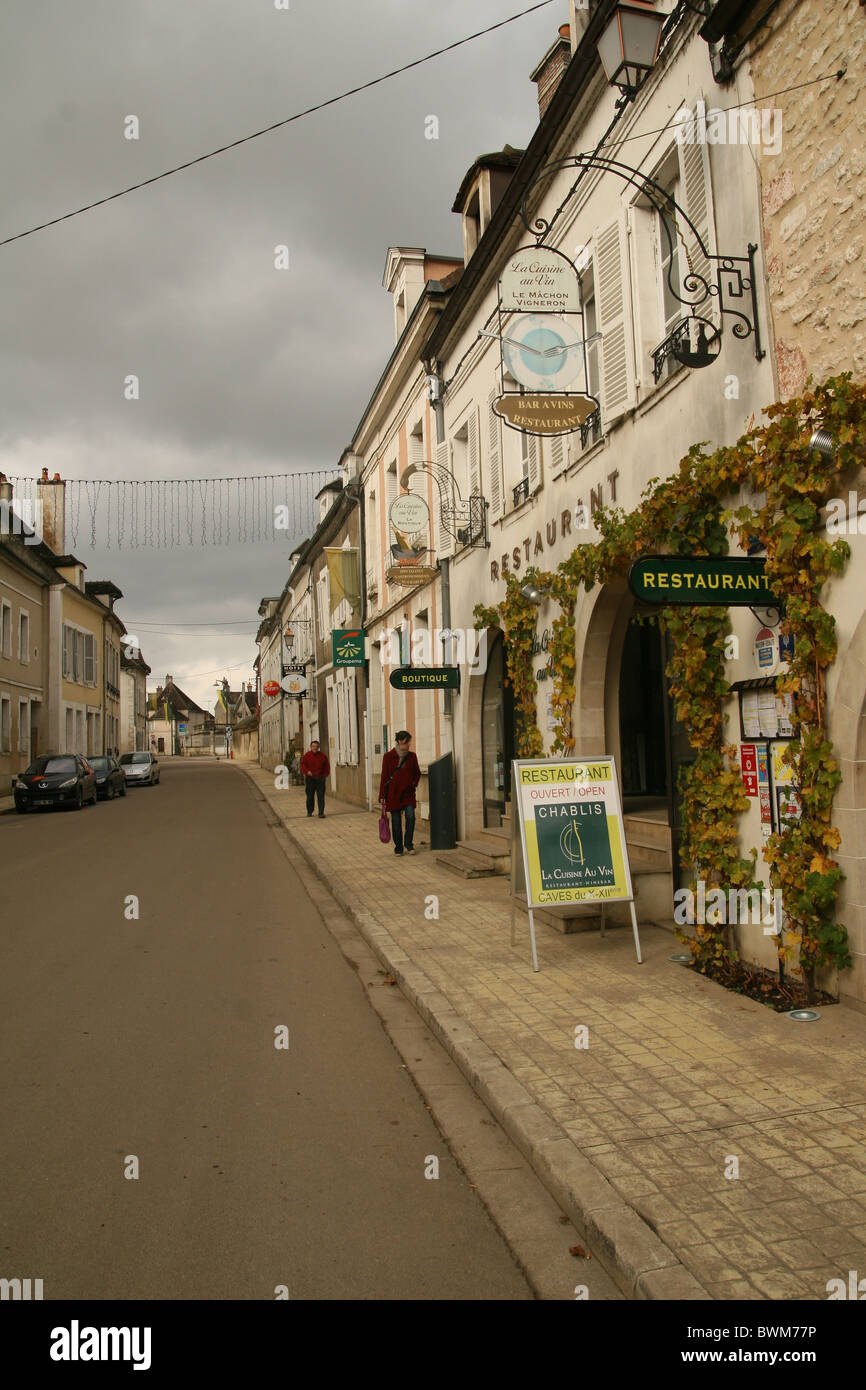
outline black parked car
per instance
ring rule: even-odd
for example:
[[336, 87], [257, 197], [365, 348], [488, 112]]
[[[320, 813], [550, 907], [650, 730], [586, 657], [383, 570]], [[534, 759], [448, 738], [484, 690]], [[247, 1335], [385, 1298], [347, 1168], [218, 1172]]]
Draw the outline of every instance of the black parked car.
[[47, 806], [64, 806], [79, 810], [88, 802], [95, 804], [97, 799], [97, 776], [84, 758], [76, 754], [59, 755], [44, 755], [36, 758], [26, 770], [14, 779], [13, 790], [16, 811], [22, 814], [32, 807]]
[[117, 760], [111, 755], [88, 757], [87, 762], [96, 774], [98, 796], [102, 799], [112, 799], [116, 796], [126, 796], [126, 780], [123, 772]]

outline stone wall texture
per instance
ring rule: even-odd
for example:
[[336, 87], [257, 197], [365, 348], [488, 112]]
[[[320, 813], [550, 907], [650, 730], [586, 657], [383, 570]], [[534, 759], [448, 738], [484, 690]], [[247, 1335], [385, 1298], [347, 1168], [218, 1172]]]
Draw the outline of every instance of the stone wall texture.
[[[766, 261], [775, 331], [779, 392], [783, 399], [799, 394], [810, 374], [818, 381], [850, 369], [858, 380], [866, 379], [866, 258], [864, 254], [864, 198], [866, 194], [866, 88], [863, 77], [866, 48], [866, 9], [859, 0], [784, 0], [752, 40], [750, 57], [758, 108], [778, 107], [783, 112], [781, 150], [776, 156], [760, 148]], [[771, 94], [843, 67], [848, 73], [840, 82], [833, 78], [773, 98]]]

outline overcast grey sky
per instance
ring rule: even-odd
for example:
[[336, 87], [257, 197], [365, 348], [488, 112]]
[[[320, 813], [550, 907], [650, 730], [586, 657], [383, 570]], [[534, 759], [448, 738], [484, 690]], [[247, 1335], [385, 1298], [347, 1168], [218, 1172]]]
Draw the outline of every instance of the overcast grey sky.
[[[271, 473], [335, 466], [393, 346], [391, 300], [380, 284], [388, 245], [403, 244], [459, 254], [460, 220], [449, 210], [463, 175], [476, 156], [507, 143], [525, 147], [537, 123], [536, 89], [528, 76], [568, 17], [568, 0], [555, 0], [548, 7], [403, 76], [140, 191], [0, 249], [3, 319], [0, 472], [35, 477], [43, 466], [65, 478], [182, 478]], [[3, 200], [0, 239], [16, 233], [276, 121], [528, 7], [529, 0], [291, 0], [288, 11], [264, 0], [21, 0], [5, 8], [0, 90]], [[252, 676], [257, 605], [262, 595], [280, 593], [289, 569], [284, 545], [91, 551], [89, 534], [76, 550], [92, 578], [112, 578], [125, 593], [117, 611], [139, 637], [155, 683], [169, 673], [200, 703], [213, 707], [213, 682], [229, 669], [233, 686]], [[246, 635], [170, 635], [172, 624], [247, 620]], [[274, 246], [290, 247], [290, 271], [274, 270]], [[140, 400], [124, 399], [124, 377], [140, 377]], [[425, 116], [438, 116], [440, 139], [424, 139]], [[124, 120], [137, 115], [141, 138], [124, 139]]]

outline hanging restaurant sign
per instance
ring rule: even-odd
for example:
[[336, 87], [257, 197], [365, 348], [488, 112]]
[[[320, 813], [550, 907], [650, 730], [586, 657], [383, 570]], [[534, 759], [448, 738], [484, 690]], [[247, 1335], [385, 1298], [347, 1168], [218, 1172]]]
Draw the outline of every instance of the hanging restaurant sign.
[[765, 563], [763, 559], [699, 557], [648, 556], [633, 562], [627, 580], [632, 593], [643, 602], [662, 605], [751, 606], [778, 603], [765, 578]]
[[438, 575], [438, 568], [430, 566], [405, 564], [399, 564], [389, 568], [386, 572], [386, 581], [390, 584], [399, 584], [405, 587], [416, 587], [432, 581]]
[[580, 311], [580, 282], [573, 263], [562, 253], [548, 246], [523, 247], [511, 257], [503, 272], [500, 284], [500, 306], [503, 311], [532, 312], [569, 312]]
[[289, 675], [282, 678], [280, 684], [280, 688], [286, 693], [290, 695], [301, 696], [307, 691], [307, 679], [305, 675]]
[[540, 435], [557, 435], [575, 432], [599, 407], [599, 400], [587, 394], [560, 395], [556, 394], [527, 394], [507, 393], [494, 401], [494, 411], [512, 427]]
[[443, 666], [434, 668], [406, 667], [397, 668], [390, 673], [389, 679], [392, 687], [403, 690], [444, 689], [460, 690], [459, 667], [453, 666]]
[[393, 567], [417, 568], [428, 553], [430, 510], [424, 498], [415, 493], [407, 493], [396, 498], [389, 508], [389, 522], [392, 538], [390, 549]]

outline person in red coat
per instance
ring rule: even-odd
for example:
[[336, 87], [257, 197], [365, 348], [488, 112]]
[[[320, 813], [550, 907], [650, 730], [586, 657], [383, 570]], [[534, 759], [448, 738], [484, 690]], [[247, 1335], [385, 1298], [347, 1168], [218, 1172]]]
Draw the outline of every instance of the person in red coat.
[[305, 778], [307, 816], [312, 817], [314, 809], [314, 800], [318, 798], [318, 813], [320, 818], [324, 818], [324, 804], [326, 779], [330, 772], [330, 765], [327, 755], [321, 752], [319, 741], [313, 740], [308, 751], [303, 756], [300, 763], [300, 769]]
[[384, 809], [390, 813], [395, 855], [414, 852], [413, 845], [416, 799], [415, 791], [420, 779], [420, 769], [416, 755], [410, 749], [412, 734], [404, 730], [395, 735], [395, 748], [388, 751], [384, 756], [380, 781], [379, 800]]

